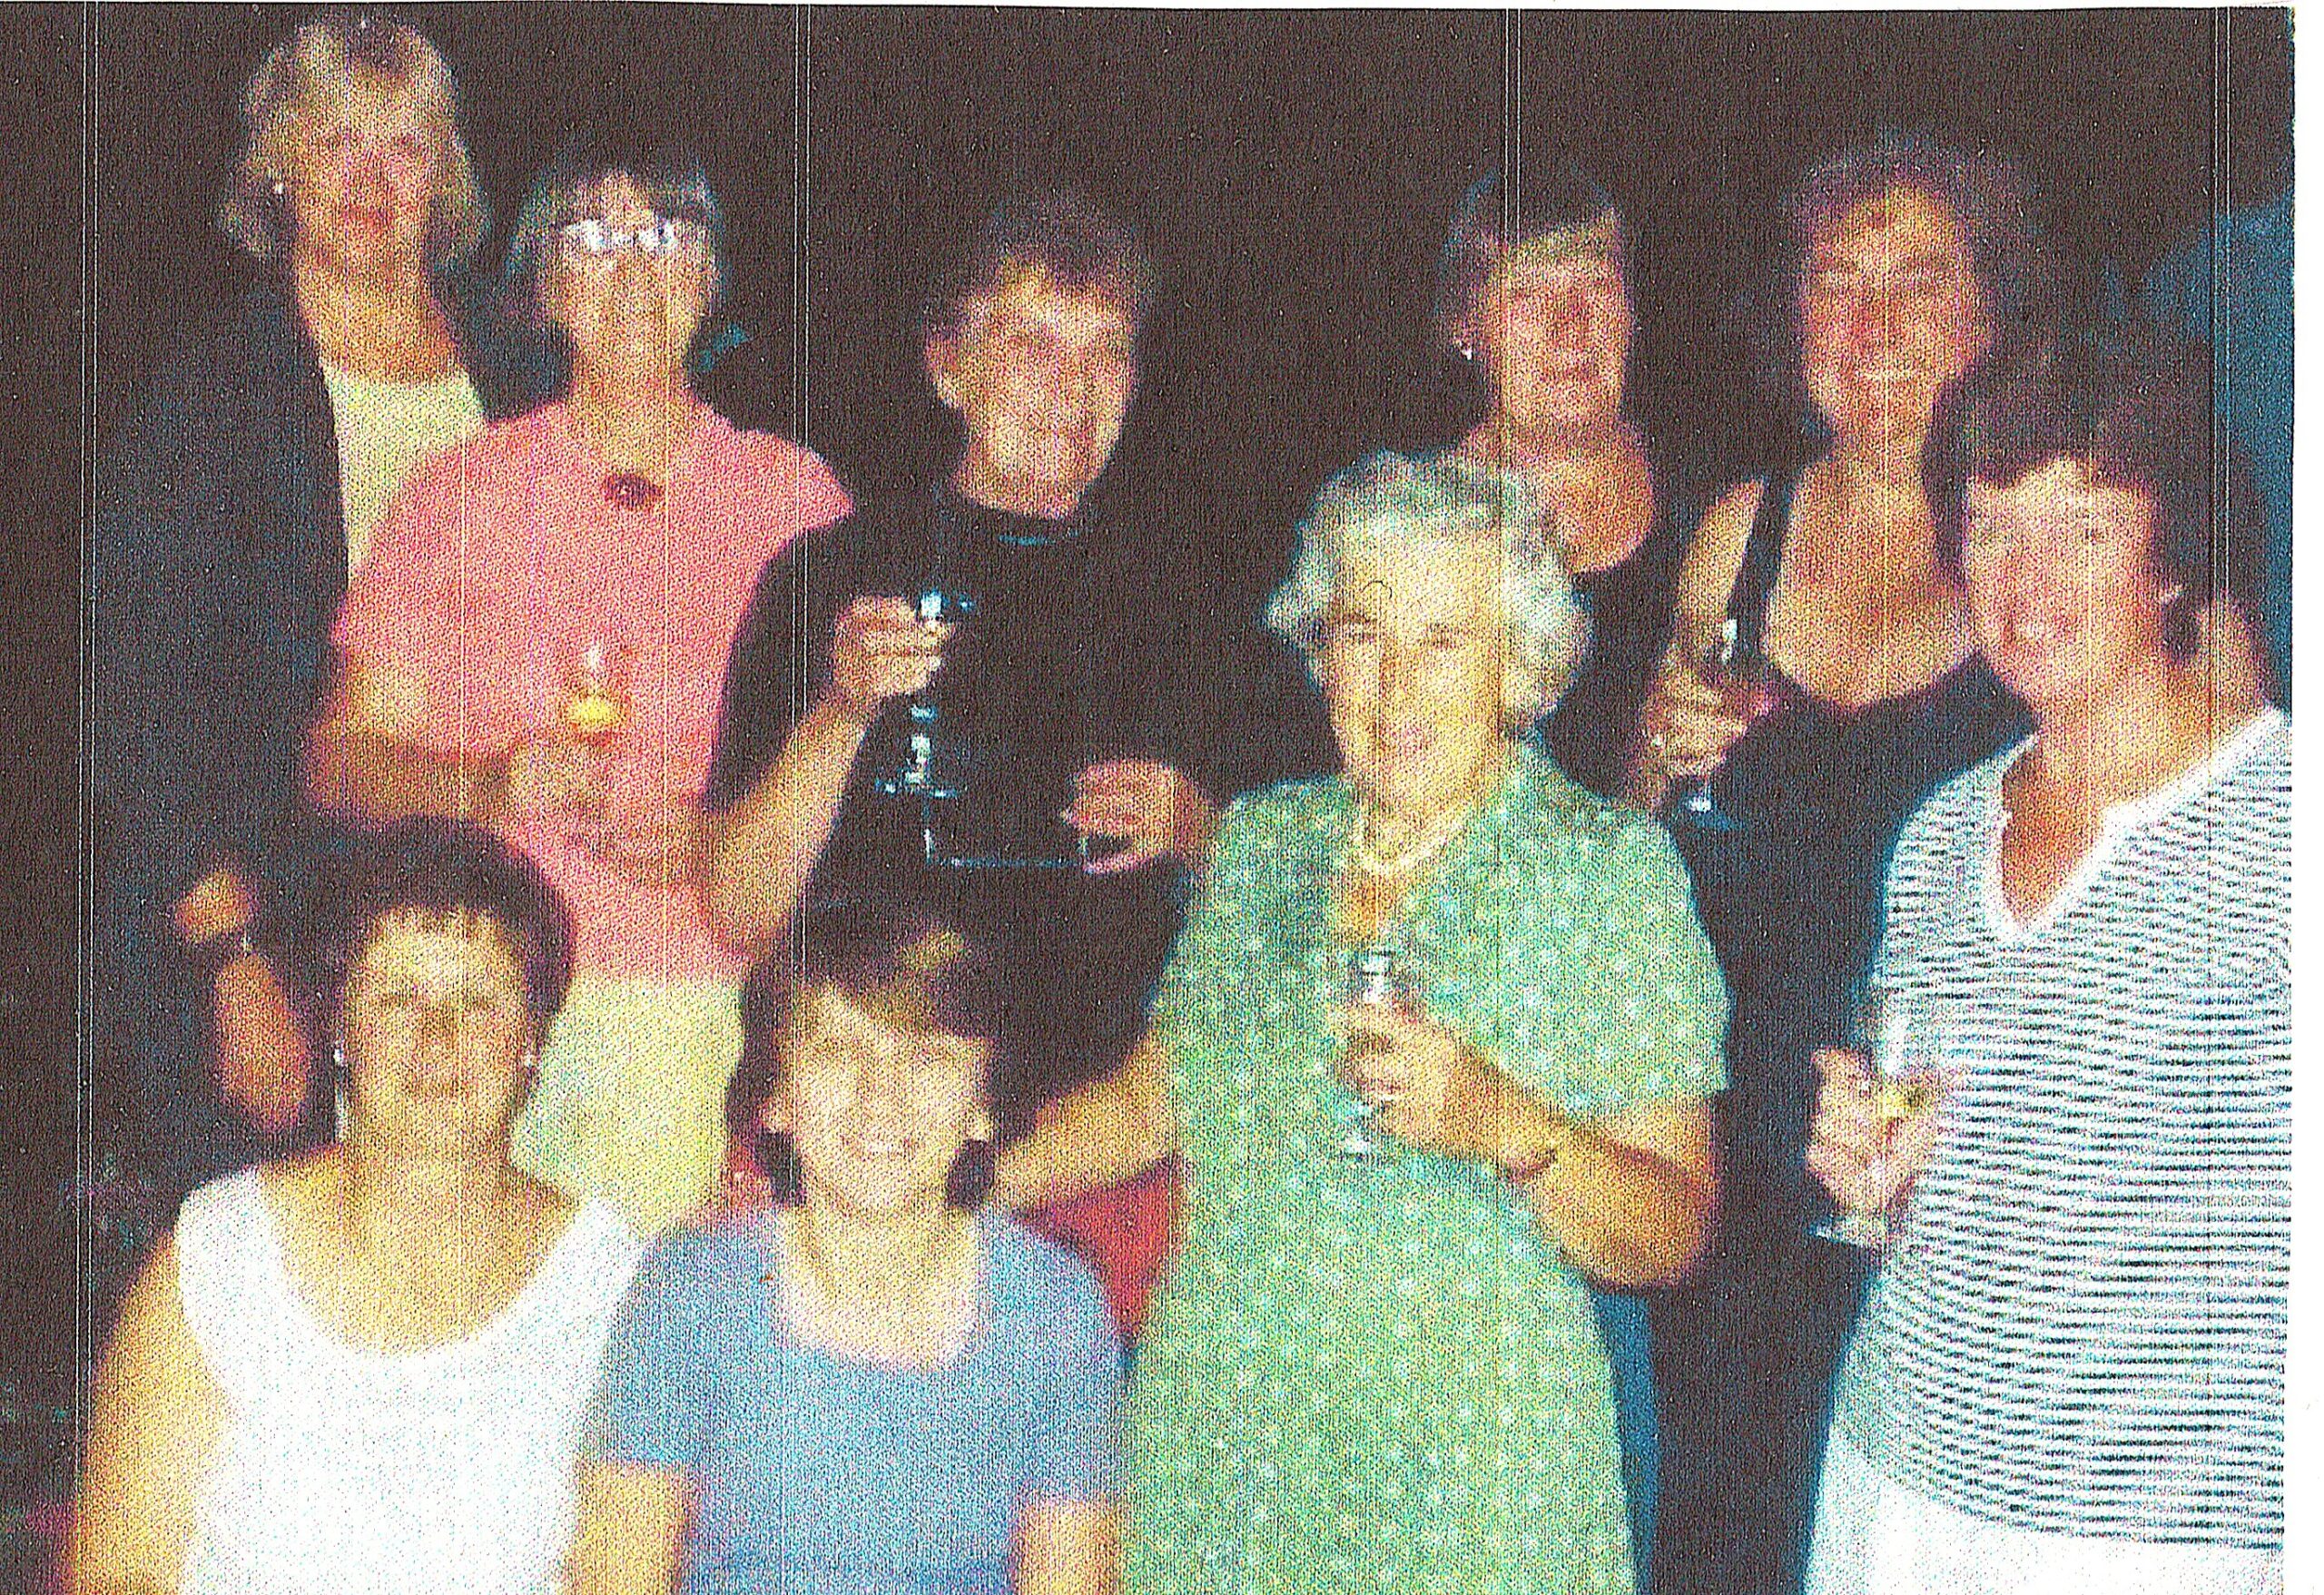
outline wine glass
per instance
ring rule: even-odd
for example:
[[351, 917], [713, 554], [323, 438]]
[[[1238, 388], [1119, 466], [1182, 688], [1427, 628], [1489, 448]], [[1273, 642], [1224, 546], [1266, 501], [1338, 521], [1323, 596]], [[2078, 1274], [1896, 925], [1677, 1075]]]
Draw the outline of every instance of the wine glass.
[[601, 852], [608, 842], [611, 819], [610, 771], [618, 740], [628, 726], [633, 714], [629, 683], [635, 651], [631, 645], [615, 638], [590, 635], [578, 643], [569, 662], [560, 717], [565, 734], [582, 751], [581, 780], [567, 805], [574, 844], [591, 852]]
[[[1344, 994], [1347, 1004], [1413, 1018], [1421, 1012], [1417, 987], [1401, 949], [1393, 942], [1381, 940], [1350, 953]], [[1388, 1156], [1393, 1149], [1375, 1123], [1383, 1103], [1367, 1099], [1351, 1085], [1344, 1104], [1338, 1108], [1343, 1132], [1334, 1149], [1342, 1157], [1359, 1161], [1374, 1161]], [[1348, 1040], [1350, 1058], [1385, 1049], [1385, 1044], [1375, 1036], [1359, 1033]]]
[[[1772, 708], [1771, 679], [1763, 656], [1742, 645], [1739, 623], [1733, 615], [1697, 615], [1680, 616], [1680, 644], [1687, 665], [1701, 683], [1719, 699], [1722, 712], [1748, 724]], [[1689, 781], [1674, 809], [1699, 829], [1722, 832], [1735, 830], [1739, 823], [1718, 806], [1714, 791], [1715, 772]]]
[[[884, 795], [939, 801], [959, 796], [945, 758], [934, 686], [932, 682], [913, 695], [907, 704], [907, 724], [901, 758], [893, 771], [875, 783], [876, 789]], [[933, 584], [918, 595], [913, 610], [931, 652], [943, 627], [954, 625], [974, 610], [973, 603], [964, 595]]]
[[[1934, 1109], [1947, 1077], [1942, 1029], [1924, 1008], [1879, 981], [1868, 980], [1859, 989], [1853, 1009], [1849, 1049], [1866, 1060], [1862, 1088], [1874, 1098], [1878, 1145], [1870, 1171], [1876, 1181], [1885, 1177], [1885, 1165], [1903, 1125]], [[1902, 1202], [1901, 1190], [1881, 1207], [1847, 1209], [1812, 1226], [1815, 1236], [1878, 1253], [1889, 1245], [1895, 1211]]]

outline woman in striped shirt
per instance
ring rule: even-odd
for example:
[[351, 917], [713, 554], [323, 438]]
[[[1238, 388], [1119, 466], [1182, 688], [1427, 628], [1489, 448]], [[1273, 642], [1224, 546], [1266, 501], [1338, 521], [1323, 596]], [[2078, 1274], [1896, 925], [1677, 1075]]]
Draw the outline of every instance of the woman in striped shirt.
[[2237, 672], [2208, 669], [2204, 635], [2221, 598], [2249, 616], [2257, 566], [2240, 504], [2216, 502], [2208, 361], [2116, 334], [2068, 339], [2030, 360], [1971, 377], [1947, 399], [1925, 471], [1947, 553], [1959, 563], [1985, 657], [2036, 718], [2033, 737], [1944, 786], [1906, 826], [1892, 862], [1877, 976], [1889, 999], [1882, 1051], [1908, 1044], [1944, 1077], [1937, 1108], [1884, 1127], [1862, 1057], [1827, 1052], [1809, 1166], [1847, 1204], [1882, 1209], [1908, 1195], [1841, 1376], [1811, 1555], [1811, 1595], [2182, 1595], [2281, 1590], [2283, 1371], [2290, 1204], [2290, 726]]

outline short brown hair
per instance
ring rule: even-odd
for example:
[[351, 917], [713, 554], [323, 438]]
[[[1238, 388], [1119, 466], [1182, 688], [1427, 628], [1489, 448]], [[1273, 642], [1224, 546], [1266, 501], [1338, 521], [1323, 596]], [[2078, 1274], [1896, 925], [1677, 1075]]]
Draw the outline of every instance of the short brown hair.
[[1952, 386], [1939, 402], [1922, 469], [1942, 565], [1956, 580], [1961, 573], [1966, 487], [1972, 481], [2005, 487], [2056, 459], [2076, 460], [2099, 485], [2138, 490], [2156, 514], [2151, 565], [2160, 579], [2181, 590], [2165, 607], [2165, 641], [2178, 658], [2191, 657], [2199, 648], [2201, 614], [2221, 592], [2256, 629], [2260, 563], [2256, 507], [2246, 474], [2214, 432], [2211, 363], [2201, 348], [2145, 328], [2077, 330], [1978, 369]]
[[[989, 950], [940, 914], [887, 894], [868, 894], [818, 901], [799, 912], [787, 948], [758, 963], [740, 992], [743, 1042], [726, 1102], [729, 1130], [756, 1147], [779, 1202], [801, 1200], [795, 1155], [783, 1137], [761, 1136], [760, 1117], [783, 1078], [789, 1055], [803, 1022], [802, 999], [815, 990], [833, 990], [890, 1025], [987, 1042], [997, 1054], [987, 1079], [998, 1069], [1003, 1023], [1003, 990], [998, 964]], [[962, 1152], [948, 1181], [948, 1200], [960, 1208], [974, 1206], [989, 1192], [993, 1175], [990, 1147]]]
[[2046, 335], [2055, 317], [2054, 267], [2037, 227], [2031, 187], [2014, 162], [1991, 152], [1956, 148], [1923, 133], [1890, 130], [1867, 143], [1846, 150], [1808, 169], [1783, 202], [1785, 234], [1771, 282], [1763, 291], [1752, 330], [1758, 367], [1782, 399], [1802, 417], [1813, 415], [1799, 350], [1799, 302], [1808, 261], [1823, 229], [1853, 207], [1901, 188], [1920, 190], [1944, 206], [1958, 222], [1995, 353]]
[[426, 36], [408, 25], [358, 13], [334, 13], [308, 23], [270, 51], [248, 81], [241, 102], [244, 143], [219, 206], [217, 223], [228, 238], [254, 259], [270, 263], [284, 259], [292, 241], [288, 211], [276, 189], [297, 114], [319, 97], [341, 93], [358, 76], [410, 92], [436, 107], [447, 150], [446, 169], [432, 202], [427, 259], [435, 267], [471, 254], [486, 235], [488, 215], [470, 157], [460, 133], [457, 82], [442, 54]]
[[973, 300], [1000, 291], [1020, 276], [1039, 270], [1062, 289], [1107, 292], [1118, 300], [1136, 330], [1142, 328], [1155, 300], [1155, 276], [1152, 263], [1136, 230], [1074, 187], [1035, 192], [1006, 200], [991, 212], [970, 245], [935, 285], [923, 308], [920, 328], [923, 342], [934, 342], [958, 335]]

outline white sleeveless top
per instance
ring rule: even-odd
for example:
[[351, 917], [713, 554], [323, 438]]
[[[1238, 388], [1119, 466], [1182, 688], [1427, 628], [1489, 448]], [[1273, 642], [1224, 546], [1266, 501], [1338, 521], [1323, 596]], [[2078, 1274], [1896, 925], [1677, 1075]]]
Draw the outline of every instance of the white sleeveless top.
[[408, 1354], [367, 1352], [331, 1338], [297, 1294], [255, 1169], [206, 1186], [184, 1201], [177, 1228], [180, 1297], [195, 1342], [231, 1409], [217, 1461], [202, 1494], [181, 1595], [546, 1595], [556, 1589], [575, 1524], [574, 1477], [579, 1434], [611, 1315], [630, 1283], [640, 1245], [609, 1206], [586, 1204], [519, 1293], [495, 1318], [460, 1340]]

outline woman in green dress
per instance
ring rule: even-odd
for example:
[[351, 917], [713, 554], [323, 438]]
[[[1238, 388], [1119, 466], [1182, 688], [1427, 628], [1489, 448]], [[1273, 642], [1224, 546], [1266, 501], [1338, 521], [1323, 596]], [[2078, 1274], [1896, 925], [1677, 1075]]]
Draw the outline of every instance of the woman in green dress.
[[1004, 1195], [1041, 1200], [1118, 1178], [1175, 1149], [1189, 1169], [1185, 1236], [1137, 1355], [1129, 1398], [1125, 1587], [1132, 1593], [1381, 1590], [1516, 1595], [1630, 1591], [1633, 1579], [1606, 1362], [1582, 1276], [1641, 1286], [1680, 1277], [1699, 1250], [1714, 1196], [1706, 1098], [1720, 1088], [1725, 996], [1674, 851], [1655, 821], [1586, 793], [1523, 737], [1571, 676], [1585, 625], [1541, 521], [1498, 479], [1459, 462], [1378, 455], [1330, 483], [1303, 528], [1303, 554], [1269, 620], [1305, 649], [1328, 700], [1345, 773], [1248, 796], [1230, 809], [1141, 1046], [1118, 1074], [1057, 1102], [1001, 1165]]

